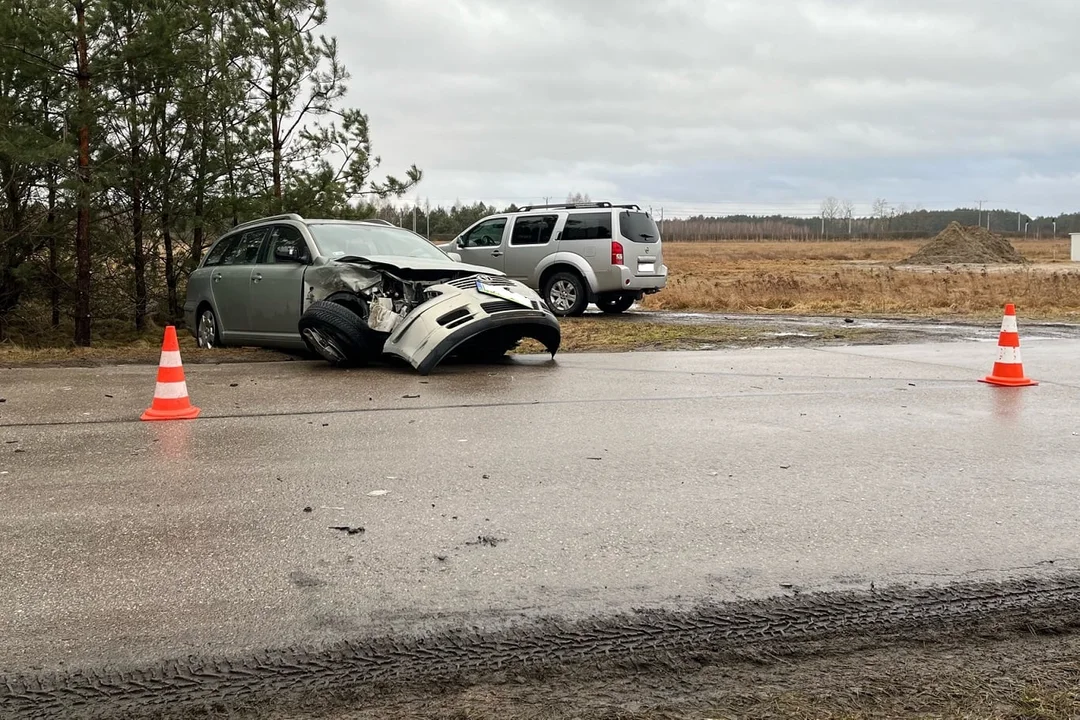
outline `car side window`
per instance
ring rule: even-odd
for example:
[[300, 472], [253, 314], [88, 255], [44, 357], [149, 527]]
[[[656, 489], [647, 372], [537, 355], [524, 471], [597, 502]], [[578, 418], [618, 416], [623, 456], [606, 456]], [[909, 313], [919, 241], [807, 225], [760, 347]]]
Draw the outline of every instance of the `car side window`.
[[501, 245], [507, 221], [504, 217], [483, 222], [474, 228], [461, 238], [460, 247], [497, 247]]
[[266, 232], [266, 228], [258, 228], [246, 232], [239, 236], [239, 241], [225, 253], [220, 265], [247, 265], [256, 263], [261, 245]]
[[511, 239], [511, 245], [542, 245], [548, 243], [551, 238], [558, 219], [558, 215], [541, 215], [537, 216], [519, 217], [515, 219]]
[[239, 235], [232, 235], [217, 242], [211, 249], [207, 255], [204, 262], [204, 267], [209, 267], [221, 264], [223, 258], [235, 245], [239, 239]]
[[612, 240], [612, 216], [610, 212], [602, 213], [573, 213], [568, 215], [562, 235], [561, 240], [565, 241], [580, 240]]
[[297, 262], [310, 263], [310, 252], [301, 232], [296, 227], [285, 225], [279, 225], [271, 228], [264, 257], [262, 262], [268, 264], [282, 263], [286, 261], [276, 259], [275, 254], [278, 249], [292, 249]]

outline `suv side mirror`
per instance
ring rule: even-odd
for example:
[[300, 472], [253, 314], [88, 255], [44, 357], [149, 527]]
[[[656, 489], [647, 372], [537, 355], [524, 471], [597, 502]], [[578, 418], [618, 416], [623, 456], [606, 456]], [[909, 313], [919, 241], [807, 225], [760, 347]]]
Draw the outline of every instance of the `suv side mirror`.
[[299, 263], [303, 262], [301, 257], [299, 248], [291, 245], [279, 246], [275, 247], [274, 254], [275, 260], [286, 262], [290, 262]]
[[450, 258], [456, 262], [463, 262], [462, 256], [458, 253], [454, 252], [448, 252], [447, 254]]

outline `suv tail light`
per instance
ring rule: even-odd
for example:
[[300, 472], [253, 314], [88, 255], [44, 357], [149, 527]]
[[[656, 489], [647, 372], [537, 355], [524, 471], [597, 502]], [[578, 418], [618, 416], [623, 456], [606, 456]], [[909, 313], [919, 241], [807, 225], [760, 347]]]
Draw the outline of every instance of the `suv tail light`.
[[611, 241], [611, 265], [624, 265], [624, 250], [622, 244], [617, 241]]

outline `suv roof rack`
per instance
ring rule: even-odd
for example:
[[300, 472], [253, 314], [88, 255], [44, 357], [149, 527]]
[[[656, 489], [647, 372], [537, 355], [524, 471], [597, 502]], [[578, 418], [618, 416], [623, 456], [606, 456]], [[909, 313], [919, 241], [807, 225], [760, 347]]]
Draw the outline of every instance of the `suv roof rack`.
[[255, 224], [272, 221], [289, 220], [303, 222], [304, 218], [298, 214], [294, 213], [286, 213], [282, 214], [259, 218], [241, 223], [240, 223], [229, 230], [233, 230]]
[[636, 204], [615, 205], [606, 201], [598, 201], [600, 202], [576, 203], [565, 203], [534, 205], [528, 205], [518, 208], [516, 212], [526, 212], [534, 210], [547, 209], [581, 209], [600, 208], [604, 209], [613, 208], [619, 208], [641, 210]]
[[387, 226], [396, 227], [393, 223], [381, 218], [371, 218], [358, 221], [359, 222], [373, 224], [378, 224]]

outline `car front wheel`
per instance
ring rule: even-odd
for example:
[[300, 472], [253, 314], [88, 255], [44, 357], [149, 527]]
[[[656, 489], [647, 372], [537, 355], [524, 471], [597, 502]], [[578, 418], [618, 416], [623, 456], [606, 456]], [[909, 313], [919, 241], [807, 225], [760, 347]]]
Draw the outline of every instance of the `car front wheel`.
[[333, 302], [320, 301], [312, 304], [300, 319], [298, 326], [301, 335], [308, 348], [334, 366], [344, 367], [365, 365], [373, 355], [368, 338], [371, 331], [361, 317], [348, 308]]

